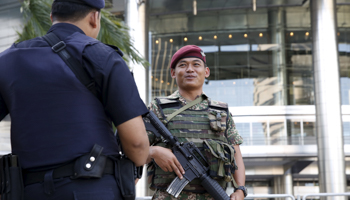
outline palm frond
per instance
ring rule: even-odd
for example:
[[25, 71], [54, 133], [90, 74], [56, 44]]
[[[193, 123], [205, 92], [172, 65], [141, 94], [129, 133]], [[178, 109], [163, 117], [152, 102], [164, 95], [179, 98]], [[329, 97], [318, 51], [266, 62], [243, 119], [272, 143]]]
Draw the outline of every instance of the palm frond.
[[22, 33], [17, 32], [17, 33], [19, 37], [17, 41], [18, 42], [34, 38], [36, 37], [45, 35], [46, 33], [49, 29], [51, 25], [50, 15], [51, 9], [51, 0], [25, 0], [27, 1], [23, 1], [22, 5], [24, 20], [25, 22]]
[[101, 42], [109, 44], [112, 44], [119, 47], [126, 55], [126, 60], [130, 60], [136, 63], [142, 64], [144, 66], [149, 66], [149, 64], [146, 60], [141, 57], [139, 52], [138, 51], [133, 45], [134, 41], [131, 38], [129, 34], [129, 29], [125, 23], [121, 20], [117, 18], [111, 13], [105, 10], [102, 10], [101, 13], [102, 14], [101, 19], [101, 30], [99, 34], [98, 38]]
[[[99, 35], [97, 39], [104, 43], [113, 45], [119, 47], [123, 51], [125, 55], [123, 58], [128, 62], [129, 60], [135, 63], [141, 64], [146, 67], [150, 64], [142, 57], [138, 51], [134, 46], [128, 31], [128, 27], [120, 19], [116, 18], [113, 14], [103, 8], [101, 11], [101, 29]], [[25, 23], [21, 32], [17, 32], [18, 38], [16, 42], [20, 42], [26, 40], [45, 35], [49, 29], [51, 25], [50, 15], [51, 9], [51, 5], [54, 0], [24, 0], [22, 4], [23, 15]]]

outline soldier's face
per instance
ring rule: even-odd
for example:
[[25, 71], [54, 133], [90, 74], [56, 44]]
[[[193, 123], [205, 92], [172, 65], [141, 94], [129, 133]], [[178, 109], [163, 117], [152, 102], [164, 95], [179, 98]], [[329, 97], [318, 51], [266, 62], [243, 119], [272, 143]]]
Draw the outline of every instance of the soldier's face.
[[171, 76], [176, 79], [179, 88], [182, 89], [187, 90], [191, 90], [202, 89], [203, 83], [204, 85], [205, 78], [209, 77], [210, 73], [210, 72], [209, 68], [205, 66], [204, 62], [200, 59], [198, 58], [193, 57], [189, 58], [184, 58], [178, 61], [178, 62], [174, 69], [171, 69]]

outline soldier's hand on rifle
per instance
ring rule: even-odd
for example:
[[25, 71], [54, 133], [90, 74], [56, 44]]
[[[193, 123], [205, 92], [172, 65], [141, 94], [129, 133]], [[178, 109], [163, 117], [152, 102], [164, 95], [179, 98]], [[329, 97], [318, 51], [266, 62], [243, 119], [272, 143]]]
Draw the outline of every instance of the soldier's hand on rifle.
[[163, 147], [156, 146], [152, 146], [151, 148], [150, 146], [150, 156], [163, 171], [168, 172], [172, 172], [174, 171], [179, 178], [182, 179], [185, 172], [179, 161], [177, 159], [171, 150]]

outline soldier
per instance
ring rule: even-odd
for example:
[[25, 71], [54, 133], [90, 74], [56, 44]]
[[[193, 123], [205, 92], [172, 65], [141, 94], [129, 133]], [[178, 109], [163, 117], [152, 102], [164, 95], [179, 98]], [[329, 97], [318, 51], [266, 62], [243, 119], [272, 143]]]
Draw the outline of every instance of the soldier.
[[[122, 195], [120, 190], [119, 175], [116, 171], [115, 156], [119, 155], [119, 148], [113, 130], [112, 123], [117, 127], [121, 142], [126, 155], [138, 166], [145, 165], [149, 150], [149, 145], [147, 135], [141, 115], [149, 112], [140, 97], [134, 80], [126, 64], [123, 60], [121, 52], [115, 47], [108, 46], [95, 39], [100, 31], [101, 10], [104, 6], [104, 0], [55, 0], [52, 5], [51, 17], [53, 24], [47, 33], [54, 33], [62, 42], [60, 43], [81, 66], [94, 81], [96, 96], [83, 85], [68, 66], [43, 38], [39, 37], [16, 44], [0, 54], [0, 121], [9, 113], [11, 117], [11, 133], [12, 153], [17, 155], [23, 169], [24, 183], [24, 199], [28, 200], [57, 199], [122, 199]], [[134, 177], [129, 178], [134, 184]]]
[[[243, 141], [236, 129], [231, 115], [228, 110], [228, 105], [222, 102], [211, 100], [203, 91], [203, 86], [205, 79], [209, 77], [210, 71], [206, 64], [206, 58], [204, 53], [198, 46], [192, 45], [188, 45], [181, 48], [173, 55], [170, 66], [172, 78], [175, 78], [178, 85], [178, 90], [168, 97], [159, 97], [152, 101], [149, 107], [166, 126], [172, 134], [178, 138], [180, 142], [192, 141], [200, 148], [210, 164], [210, 175], [226, 190], [226, 183], [232, 181], [235, 187], [234, 193], [230, 195], [230, 199], [241, 200], [247, 195], [247, 191], [245, 187], [245, 168], [239, 146]], [[153, 199], [166, 200], [174, 199], [165, 190], [175, 177], [175, 173], [181, 180], [185, 171], [170, 149], [167, 148], [164, 143], [157, 140], [153, 134], [149, 131], [149, 139], [151, 146], [148, 160], [149, 164], [148, 169], [148, 179], [151, 189], [156, 189]], [[200, 184], [198, 180], [195, 179], [187, 185], [178, 197], [178, 199], [213, 199]], [[181, 112], [175, 116], [171, 114], [184, 106], [193, 103], [191, 107]], [[225, 158], [219, 158], [219, 154], [226, 155]]]

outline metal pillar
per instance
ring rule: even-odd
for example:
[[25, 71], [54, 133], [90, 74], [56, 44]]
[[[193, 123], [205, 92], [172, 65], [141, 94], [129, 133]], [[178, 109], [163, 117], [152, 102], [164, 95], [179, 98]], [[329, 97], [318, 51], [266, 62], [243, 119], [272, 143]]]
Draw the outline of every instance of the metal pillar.
[[[273, 180], [274, 184], [273, 193], [276, 194], [284, 194], [283, 181], [283, 177], [281, 176], [276, 176], [276, 178], [275, 176]], [[282, 198], [276, 198], [276, 200], [285, 200]]]
[[278, 8], [269, 10], [269, 24], [271, 32], [271, 37], [272, 43], [277, 44], [278, 48], [272, 52], [273, 56], [272, 55], [273, 61], [273, 76], [275, 76], [277, 80], [277, 84], [278, 90], [275, 96], [274, 105], [288, 105], [287, 98], [288, 100], [287, 91], [287, 84], [286, 65], [286, 61], [285, 38], [285, 10], [282, 8]]
[[[286, 169], [285, 169], [283, 176], [278, 176], [274, 177], [274, 193], [277, 194], [286, 194], [293, 195], [293, 177], [291, 172], [291, 168], [290, 167]], [[282, 200], [282, 198], [278, 198], [275, 200]]]
[[291, 168], [288, 168], [285, 172], [283, 177], [284, 187], [284, 193], [287, 194], [293, 195], [294, 192], [293, 187], [293, 178]]
[[[129, 32], [131, 38], [134, 42], [134, 46], [139, 52], [143, 57], [147, 58], [148, 54], [148, 48], [146, 48], [148, 44], [146, 8], [146, 0], [125, 0], [125, 20], [130, 29]], [[134, 78], [136, 82], [140, 96], [145, 103], [148, 103], [147, 93], [147, 89], [148, 83], [146, 79], [146, 74], [148, 73], [145, 67], [141, 65], [130, 62], [129, 65], [134, 74]], [[136, 186], [136, 196], [146, 196], [147, 192], [147, 187], [146, 178], [147, 176], [146, 167], [144, 167], [143, 176], [138, 182]]]
[[[143, 57], [145, 57], [148, 55], [146, 46], [148, 43], [148, 38], [147, 34], [148, 32], [146, 26], [146, 0], [125, 0], [125, 19], [126, 23], [130, 29], [129, 33], [133, 41], [134, 46]], [[134, 74], [134, 78], [136, 82], [140, 95], [140, 96], [145, 103], [147, 103], [146, 100], [147, 96], [146, 91], [147, 90], [146, 86], [148, 85], [146, 79], [146, 71], [145, 67], [139, 64], [136, 64], [130, 61], [128, 64]]]
[[[345, 192], [346, 183], [345, 174], [344, 151], [341, 112], [340, 90], [339, 67], [337, 42], [336, 33], [337, 35], [336, 26], [337, 26], [335, 0], [311, 0], [311, 17], [313, 48], [313, 59], [315, 86], [315, 99], [316, 113], [317, 133], [318, 155], [319, 181], [320, 192], [325, 193], [341, 193]], [[329, 199], [344, 199], [344, 197], [326, 197]]]

